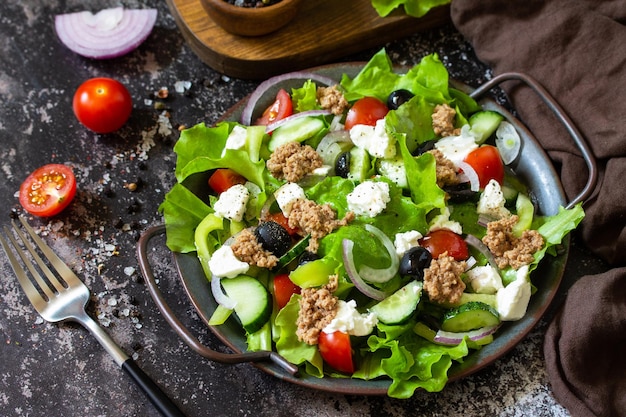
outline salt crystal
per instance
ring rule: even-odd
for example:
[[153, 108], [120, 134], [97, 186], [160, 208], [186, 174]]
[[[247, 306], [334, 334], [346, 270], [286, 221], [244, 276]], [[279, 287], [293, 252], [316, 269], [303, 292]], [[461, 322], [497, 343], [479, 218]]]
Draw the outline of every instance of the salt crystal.
[[124, 273], [128, 276], [132, 276], [134, 274], [135, 270], [135, 268], [133, 267], [125, 267], [124, 269]]

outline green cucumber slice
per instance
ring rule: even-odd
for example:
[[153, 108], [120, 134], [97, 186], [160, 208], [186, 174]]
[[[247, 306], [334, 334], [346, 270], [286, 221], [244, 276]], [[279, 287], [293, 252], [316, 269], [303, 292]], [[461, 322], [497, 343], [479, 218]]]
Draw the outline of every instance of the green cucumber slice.
[[480, 144], [486, 141], [497, 129], [500, 123], [504, 120], [504, 116], [497, 112], [489, 110], [476, 112], [470, 117], [469, 122], [472, 133], [476, 134], [476, 142]]
[[348, 178], [358, 182], [363, 182], [367, 178], [369, 178], [372, 170], [371, 164], [370, 157], [367, 151], [362, 148], [354, 146], [350, 151], [350, 164], [349, 169]]
[[483, 327], [498, 325], [500, 322], [499, 313], [492, 307], [485, 303], [477, 301], [473, 301], [461, 305], [448, 311], [444, 316], [441, 327], [442, 330], [450, 332], [465, 332]]
[[242, 327], [249, 333], [253, 333], [259, 330], [269, 320], [272, 310], [271, 296], [267, 289], [255, 278], [244, 275], [237, 276], [239, 277], [222, 279], [221, 283], [227, 295], [236, 302], [234, 309], [235, 314], [241, 323]]
[[317, 117], [311, 116], [305, 116], [289, 122], [275, 129], [268, 144], [268, 149], [272, 152], [282, 145], [291, 142], [302, 142], [315, 136], [326, 127], [326, 126], [323, 120]]
[[399, 324], [408, 320], [412, 315], [416, 309], [421, 297], [423, 283], [418, 281], [411, 281], [388, 297], [377, 304], [370, 308], [371, 312], [375, 313], [380, 321], [386, 324]]

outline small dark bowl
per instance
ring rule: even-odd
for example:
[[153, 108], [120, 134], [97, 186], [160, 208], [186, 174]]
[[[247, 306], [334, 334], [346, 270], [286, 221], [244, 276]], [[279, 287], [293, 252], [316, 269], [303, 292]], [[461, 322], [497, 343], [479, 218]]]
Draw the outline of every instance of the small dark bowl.
[[224, 0], [201, 0], [203, 8], [212, 20], [226, 31], [235, 35], [250, 36], [259, 36], [268, 34], [277, 30], [288, 24], [295, 16], [301, 4], [301, 0], [284, 0], [272, 5], [256, 8], [251, 8], [236, 6], [229, 3]]

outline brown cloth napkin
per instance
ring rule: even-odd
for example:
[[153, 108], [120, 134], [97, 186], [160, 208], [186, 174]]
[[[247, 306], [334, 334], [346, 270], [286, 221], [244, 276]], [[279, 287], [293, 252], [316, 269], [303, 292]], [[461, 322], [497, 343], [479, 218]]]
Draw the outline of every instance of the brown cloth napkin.
[[[610, 265], [617, 267], [626, 265], [626, 87], [626, 0], [453, 0], [451, 10], [452, 22], [473, 46], [479, 59], [490, 65], [496, 74], [513, 71], [527, 74], [540, 82], [561, 105], [583, 134], [597, 159], [599, 171], [596, 189], [584, 204], [586, 216], [580, 227], [580, 234], [586, 246]], [[556, 398], [575, 416], [626, 416], [626, 268], [617, 268], [599, 275], [583, 277], [572, 286], [559, 313], [548, 327], [544, 348], [548, 376]], [[580, 152], [566, 131], [531, 89], [519, 83], [511, 82], [502, 86], [522, 119], [547, 151], [559, 174], [568, 199], [573, 199], [585, 186], [588, 171]]]

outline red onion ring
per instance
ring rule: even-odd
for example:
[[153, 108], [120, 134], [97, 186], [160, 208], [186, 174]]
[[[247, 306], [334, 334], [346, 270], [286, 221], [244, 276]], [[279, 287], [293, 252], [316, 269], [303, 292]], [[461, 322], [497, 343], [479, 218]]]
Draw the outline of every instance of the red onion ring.
[[63, 44], [75, 53], [89, 58], [100, 59], [114, 58], [125, 54], [137, 48], [150, 34], [156, 21], [157, 15], [157, 9], [125, 9], [121, 7], [102, 10], [95, 14], [88, 11], [74, 13], [62, 14], [55, 16], [55, 27], [57, 35]]
[[365, 229], [379, 239], [383, 244], [390, 258], [390, 267], [379, 269], [372, 268], [367, 265], [363, 265], [359, 271], [359, 275], [366, 281], [376, 283], [384, 283], [393, 278], [398, 271], [399, 267], [399, 260], [393, 242], [378, 228], [370, 224], [366, 224]]
[[485, 244], [479, 239], [475, 236], [468, 234], [465, 239], [467, 244], [473, 247], [481, 253], [487, 260], [491, 267], [493, 267], [499, 274], [500, 270], [493, 254]]
[[472, 341], [476, 342], [496, 332], [500, 325], [495, 325], [493, 326], [488, 326], [478, 329], [467, 332], [458, 332], [460, 333], [441, 331], [443, 330], [438, 330], [434, 337], [433, 342], [438, 344], [447, 345], [457, 345], [462, 342], [465, 337], [467, 337]]
[[217, 303], [225, 308], [232, 310], [236, 306], [236, 302], [234, 300], [227, 296], [223, 289], [222, 289], [220, 281], [221, 279], [213, 274], [211, 280], [211, 287], [212, 293], [214, 298]]
[[480, 181], [478, 175], [471, 165], [462, 161], [457, 163], [457, 167], [462, 170], [463, 174], [466, 176], [469, 181], [471, 191], [478, 192], [480, 189]]
[[353, 253], [354, 241], [345, 238], [342, 242], [342, 256], [347, 274], [357, 289], [365, 295], [373, 299], [380, 301], [386, 298], [388, 294], [369, 285], [365, 282], [357, 272], [353, 257]]
[[241, 114], [241, 123], [244, 125], [250, 125], [252, 122], [252, 116], [258, 102], [267, 90], [282, 82], [295, 79], [310, 80], [329, 86], [333, 85], [337, 83], [334, 79], [312, 72], [308, 72], [296, 71], [272, 77], [259, 84], [249, 97], [248, 101]]
[[270, 133], [281, 126], [290, 122], [291, 121], [304, 117], [313, 116], [323, 116], [331, 114], [331, 112], [327, 110], [309, 110], [311, 111], [306, 111], [293, 114], [285, 118], [276, 121], [271, 123], [266, 126], [266, 133]]

